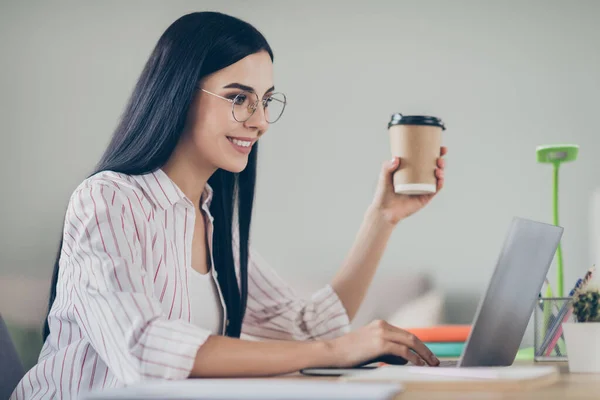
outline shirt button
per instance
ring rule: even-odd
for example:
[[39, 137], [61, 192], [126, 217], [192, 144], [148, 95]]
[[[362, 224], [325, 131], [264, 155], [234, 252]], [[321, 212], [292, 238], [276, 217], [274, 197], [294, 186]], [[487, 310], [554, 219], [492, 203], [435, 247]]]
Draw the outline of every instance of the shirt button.
[[229, 321], [227, 318], [225, 325], [227, 328], [229, 325]]

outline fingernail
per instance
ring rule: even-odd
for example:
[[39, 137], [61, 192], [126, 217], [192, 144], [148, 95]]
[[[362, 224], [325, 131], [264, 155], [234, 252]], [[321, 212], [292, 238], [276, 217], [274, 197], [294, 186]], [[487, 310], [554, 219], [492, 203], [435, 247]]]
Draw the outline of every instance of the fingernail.
[[438, 358], [434, 355], [432, 355], [430, 360], [432, 360], [430, 361], [434, 364], [440, 363], [439, 362]]

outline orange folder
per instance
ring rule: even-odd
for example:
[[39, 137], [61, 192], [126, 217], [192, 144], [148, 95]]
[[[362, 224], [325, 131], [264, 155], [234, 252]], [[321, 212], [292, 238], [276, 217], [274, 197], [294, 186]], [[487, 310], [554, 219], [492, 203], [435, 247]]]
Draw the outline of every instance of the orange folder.
[[465, 342], [468, 338], [471, 329], [471, 325], [438, 325], [438, 326], [415, 328], [410, 328], [405, 330], [414, 334], [423, 342]]

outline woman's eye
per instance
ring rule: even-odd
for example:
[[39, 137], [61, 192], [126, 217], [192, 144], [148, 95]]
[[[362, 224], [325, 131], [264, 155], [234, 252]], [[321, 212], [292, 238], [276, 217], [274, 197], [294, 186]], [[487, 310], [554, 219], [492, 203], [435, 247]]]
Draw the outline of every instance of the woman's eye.
[[268, 107], [269, 103], [270, 103], [274, 100], [270, 97], [264, 100], [264, 106], [265, 108]]
[[237, 105], [243, 105], [247, 100], [247, 96], [243, 94], [240, 94], [236, 96], [235, 95], [234, 102]]

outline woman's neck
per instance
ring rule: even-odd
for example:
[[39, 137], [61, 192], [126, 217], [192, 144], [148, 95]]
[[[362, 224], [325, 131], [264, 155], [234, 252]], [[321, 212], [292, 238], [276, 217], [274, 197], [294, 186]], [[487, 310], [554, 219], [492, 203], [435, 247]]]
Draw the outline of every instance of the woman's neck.
[[201, 197], [208, 180], [216, 170], [214, 167], [202, 166], [197, 163], [191, 162], [189, 158], [179, 153], [177, 148], [173, 155], [161, 169], [168, 175], [190, 200], [194, 205], [200, 205]]

